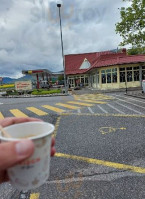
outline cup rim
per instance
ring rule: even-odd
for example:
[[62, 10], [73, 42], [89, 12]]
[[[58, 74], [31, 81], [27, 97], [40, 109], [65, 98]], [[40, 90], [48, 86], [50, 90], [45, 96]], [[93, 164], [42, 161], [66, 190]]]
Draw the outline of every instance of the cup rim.
[[48, 124], [51, 126], [51, 130], [48, 132], [37, 135], [32, 137], [24, 138], [7, 138], [2, 136], [1, 131], [0, 132], [0, 140], [5, 141], [18, 141], [26, 139], [32, 140], [36, 140], [47, 136], [52, 134], [55, 128], [56, 127], [52, 124], [47, 122], [39, 121], [34, 121], [32, 122], [27, 122], [15, 124], [7, 126], [2, 129], [5, 129], [6, 130], [12, 126], [20, 126], [26, 123], [28, 124], [29, 123], [29, 124], [33, 123], [33, 124], [37, 123]]

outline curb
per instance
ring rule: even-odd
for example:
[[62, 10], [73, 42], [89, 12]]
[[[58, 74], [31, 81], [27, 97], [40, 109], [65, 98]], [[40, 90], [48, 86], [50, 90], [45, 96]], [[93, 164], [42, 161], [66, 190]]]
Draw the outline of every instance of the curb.
[[30, 98], [43, 97], [50, 97], [63, 96], [68, 96], [72, 94], [69, 93], [67, 94], [56, 94], [42, 95], [27, 95], [13, 96], [14, 95], [8, 96], [0, 96], [0, 98]]
[[138, 98], [145, 99], [145, 97], [141, 96], [134, 95], [128, 94], [124, 94], [124, 95], [133, 97]]

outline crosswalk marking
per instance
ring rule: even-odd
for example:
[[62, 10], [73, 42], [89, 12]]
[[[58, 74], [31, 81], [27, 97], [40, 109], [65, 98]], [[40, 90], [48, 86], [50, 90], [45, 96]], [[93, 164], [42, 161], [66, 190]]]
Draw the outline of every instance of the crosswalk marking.
[[87, 107], [90, 112], [90, 113], [94, 114], [93, 110], [89, 107]]
[[25, 109], [27, 109], [32, 112], [36, 114], [37, 115], [41, 116], [48, 115], [48, 113], [34, 107], [28, 107]]
[[97, 106], [105, 113], [109, 113], [99, 105]]
[[10, 112], [16, 117], [28, 117], [28, 116], [18, 109], [11, 109]]
[[58, 108], [48, 105], [43, 105], [41, 106], [47, 109], [51, 110], [58, 113], [62, 113], [66, 111], [65, 110]]
[[129, 107], [124, 105], [117, 102], [115, 102], [115, 103], [128, 109], [139, 114], [144, 114], [140, 112]]
[[56, 105], [61, 106], [66, 108], [73, 109], [75, 110], [80, 108], [81, 107], [75, 106], [74, 106], [66, 104], [60, 103], [56, 103]]
[[83, 99], [80, 101], [87, 102], [98, 104], [106, 104], [106, 102], [101, 101], [89, 100], [83, 100]]
[[121, 111], [113, 106], [109, 104], [107, 104], [107, 105], [120, 113], [125, 114], [123, 111]]
[[79, 95], [81, 96], [74, 95], [74, 99], [77, 100], [100, 100], [98, 101], [103, 100], [110, 100], [114, 99], [114, 97], [100, 94], [85, 94], [83, 95]]
[[83, 106], [93, 106], [93, 104], [84, 103], [73, 101], [69, 101], [66, 103], [77, 104]]
[[4, 119], [4, 117], [2, 113], [0, 111], [0, 119]]
[[115, 98], [121, 101], [125, 101], [123, 102], [128, 103], [141, 108], [144, 109], [145, 109], [145, 107], [143, 106], [138, 105], [125, 100], [119, 99], [121, 98]]

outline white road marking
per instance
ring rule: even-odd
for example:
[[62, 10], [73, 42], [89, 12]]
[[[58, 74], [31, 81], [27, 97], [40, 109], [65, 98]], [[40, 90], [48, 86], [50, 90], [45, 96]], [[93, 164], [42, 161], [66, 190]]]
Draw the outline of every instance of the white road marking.
[[113, 94], [114, 96], [118, 96], [124, 98], [130, 99], [131, 100], [143, 103], [145, 103], [145, 101], [141, 101], [133, 98], [132, 97], [128, 97], [119, 95]]
[[125, 114], [123, 111], [121, 111], [113, 106], [109, 104], [107, 104], [107, 105], [120, 113]]
[[121, 101], [125, 101], [123, 102], [128, 103], [141, 108], [145, 109], [145, 107], [132, 103], [125, 100], [119, 99], [121, 98], [115, 98]]
[[4, 104], [0, 102], [0, 106], [2, 104]]
[[124, 105], [117, 102], [114, 103], [118, 103], [117, 104], [124, 107], [137, 113], [142, 115], [144, 114], [140, 112], [133, 109], [129, 107]]
[[87, 107], [90, 112], [90, 113], [94, 114], [93, 110], [89, 107]]
[[78, 111], [76, 112], [81, 113], [81, 110], [79, 109], [76, 110]]
[[96, 105], [103, 111], [101, 112], [108, 113], [108, 112], [99, 105]]

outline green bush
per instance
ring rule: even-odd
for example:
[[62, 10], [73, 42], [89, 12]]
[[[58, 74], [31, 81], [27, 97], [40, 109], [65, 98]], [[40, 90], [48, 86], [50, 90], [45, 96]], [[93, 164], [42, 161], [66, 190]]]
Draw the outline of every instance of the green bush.
[[55, 89], [57, 90], [35, 90], [30, 94], [35, 95], [44, 95], [48, 94], [61, 93], [61, 90], [59, 89]]
[[18, 92], [17, 91], [13, 89], [14, 90], [7, 90], [6, 93], [8, 95], [18, 95]]

